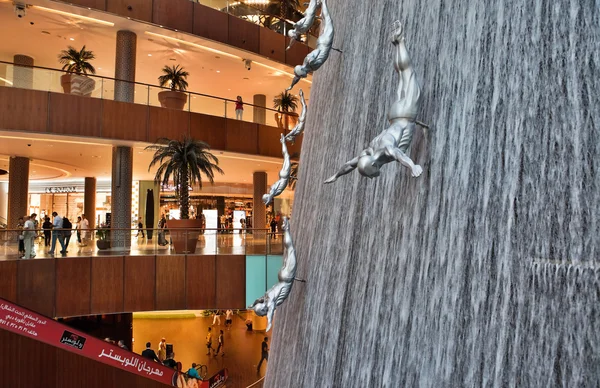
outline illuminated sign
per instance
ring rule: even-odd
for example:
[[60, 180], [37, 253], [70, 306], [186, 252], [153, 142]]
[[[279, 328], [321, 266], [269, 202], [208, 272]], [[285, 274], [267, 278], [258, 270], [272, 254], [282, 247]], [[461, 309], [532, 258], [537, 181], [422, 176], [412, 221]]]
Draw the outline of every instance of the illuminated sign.
[[54, 193], [73, 193], [77, 191], [75, 186], [71, 186], [69, 187], [46, 187], [45, 189], [45, 193], [53, 194]]

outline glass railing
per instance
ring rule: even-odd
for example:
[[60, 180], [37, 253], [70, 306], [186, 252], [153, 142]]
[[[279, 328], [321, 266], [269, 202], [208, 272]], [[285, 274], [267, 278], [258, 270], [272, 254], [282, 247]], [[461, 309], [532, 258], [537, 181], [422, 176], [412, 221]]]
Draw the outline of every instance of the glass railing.
[[[263, 1], [246, 2], [242, 1], [216, 0], [190, 0], [193, 2], [207, 6], [229, 14], [287, 36], [287, 31], [293, 28], [293, 23], [303, 17], [299, 12], [293, 20], [289, 20], [283, 19], [278, 16], [268, 13], [267, 6], [273, 2]], [[308, 34], [302, 35], [301, 40], [311, 48], [315, 48], [318, 32], [318, 20]], [[259, 7], [264, 4], [264, 7]]]
[[[236, 101], [205, 94], [186, 91], [180, 92], [185, 100], [182, 110], [191, 112], [234, 119], [281, 128], [285, 125], [284, 114], [274, 109], [255, 105], [244, 102], [244, 108], [242, 117], [236, 117], [235, 107]], [[86, 94], [71, 91], [70, 94], [77, 94], [107, 100], [132, 102], [138, 104], [158, 107], [162, 106], [160, 100], [163, 92], [170, 92], [170, 89], [148, 84], [118, 80], [113, 78], [94, 75], [89, 75], [80, 79], [85, 82]], [[66, 73], [61, 70], [41, 67], [30, 67], [14, 65], [13, 63], [0, 61], [1, 64], [6, 66], [6, 75], [0, 79], [0, 86], [11, 87], [60, 93], [66, 93], [61, 80]], [[291, 114], [287, 123], [294, 123], [296, 115]]]
[[78, 229], [68, 230], [58, 229], [47, 231], [41, 230], [26, 232], [20, 229], [0, 229], [0, 257], [6, 259], [31, 258], [39, 258], [120, 255], [168, 255], [173, 254], [224, 255], [283, 255], [283, 234], [265, 229], [221, 229], [199, 228], [189, 229], [179, 228], [157, 229], [121, 229], [98, 228], [94, 229]]

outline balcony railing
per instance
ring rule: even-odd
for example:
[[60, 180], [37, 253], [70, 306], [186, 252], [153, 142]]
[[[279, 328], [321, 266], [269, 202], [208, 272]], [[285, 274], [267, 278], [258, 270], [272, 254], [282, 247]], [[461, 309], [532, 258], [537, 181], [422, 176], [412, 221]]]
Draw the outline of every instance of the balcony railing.
[[[66, 74], [63, 70], [34, 66], [26, 66], [16, 65], [10, 62], [0, 61], [0, 64], [6, 65], [6, 76], [0, 78], [0, 86], [13, 87], [25, 89], [62, 93], [61, 77]], [[125, 81], [97, 75], [88, 75], [87, 77], [96, 82], [89, 97], [117, 101], [115, 94], [116, 85], [125, 86], [133, 90], [133, 100], [128, 102], [145, 105], [160, 107], [159, 93], [170, 89], [144, 83]], [[183, 110], [191, 112], [232, 119], [236, 119], [235, 108], [236, 101], [220, 97], [205, 94], [186, 91], [187, 101]], [[244, 102], [243, 121], [283, 128], [286, 114], [271, 108], [259, 106]], [[294, 121], [295, 113], [288, 119], [290, 123]]]
[[[95, 256], [127, 255], [159, 255], [182, 254], [213, 255], [283, 255], [283, 237], [281, 233], [274, 233], [267, 229], [231, 229], [195, 228], [141, 229], [95, 228], [97, 229], [54, 229], [45, 234], [43, 230], [32, 231], [34, 237], [25, 235], [23, 229], [0, 229], [0, 259], [17, 259], [23, 257], [22, 250], [26, 245], [24, 239], [32, 239], [33, 252], [36, 258]], [[56, 240], [54, 254], [49, 253], [53, 240]], [[65, 245], [67, 253], [62, 253], [61, 239]]]
[[[287, 31], [293, 28], [294, 21], [283, 19], [278, 16], [270, 14], [256, 6], [243, 1], [215, 0], [190, 0], [193, 2], [198, 3], [253, 23], [271, 30], [283, 35], [287, 35]], [[316, 22], [312, 29], [306, 34], [301, 37], [302, 41], [310, 47], [315, 49], [318, 32], [318, 22]], [[261, 2], [253, 2], [256, 5]]]

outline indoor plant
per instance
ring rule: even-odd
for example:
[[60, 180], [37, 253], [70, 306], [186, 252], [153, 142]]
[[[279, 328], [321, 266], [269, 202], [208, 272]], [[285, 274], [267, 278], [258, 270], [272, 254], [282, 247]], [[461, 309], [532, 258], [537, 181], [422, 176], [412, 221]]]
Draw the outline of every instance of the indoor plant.
[[276, 120], [279, 127], [282, 127], [289, 131], [290, 125], [295, 125], [295, 122], [290, 123], [290, 117], [294, 122], [298, 115], [295, 112], [298, 106], [298, 97], [292, 94], [285, 91], [277, 95], [276, 95], [273, 101], [274, 108], [283, 113], [276, 113]]
[[96, 230], [96, 244], [99, 250], [103, 250], [107, 249], [111, 247], [110, 238], [110, 230], [111, 229], [104, 225], [102, 226]]
[[67, 72], [61, 78], [61, 85], [65, 93], [75, 95], [90, 96], [95, 88], [95, 81], [87, 76], [87, 74], [96, 74], [94, 66], [89, 61], [93, 60], [95, 57], [92, 51], [87, 50], [85, 45], [80, 51], [69, 45], [67, 50], [63, 50], [58, 56], [59, 62], [63, 65], [62, 70]]
[[163, 75], [158, 78], [160, 86], [170, 88], [170, 90], [166, 90], [158, 93], [158, 97], [162, 107], [182, 110], [187, 102], [187, 94], [183, 92], [187, 91], [188, 83], [186, 80], [189, 75], [190, 74], [177, 64], [170, 67], [167, 65], [162, 68]]
[[[202, 220], [189, 220], [189, 190], [191, 185], [197, 184], [202, 188], [202, 174], [213, 184], [215, 172], [223, 174], [222, 170], [218, 165], [218, 159], [210, 151], [210, 146], [204, 142], [187, 137], [181, 141], [164, 138], [158, 139], [154, 145], [148, 146], [146, 150], [156, 151], [149, 166], [149, 171], [153, 166], [158, 165], [154, 180], [163, 186], [167, 186], [172, 178], [175, 191], [175, 195], [178, 199], [180, 211], [180, 220], [168, 220], [167, 225], [170, 231], [176, 253], [195, 252], [196, 245]], [[177, 231], [178, 228], [196, 228], [192, 231], [186, 230]]]

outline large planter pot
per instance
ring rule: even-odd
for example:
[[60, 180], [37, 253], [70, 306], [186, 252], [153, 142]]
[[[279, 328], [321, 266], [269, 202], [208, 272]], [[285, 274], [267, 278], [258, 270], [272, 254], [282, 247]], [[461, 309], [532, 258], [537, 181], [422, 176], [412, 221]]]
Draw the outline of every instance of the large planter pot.
[[187, 94], [183, 92], [175, 91], [163, 91], [158, 93], [158, 97], [161, 104], [161, 107], [182, 110], [187, 102]]
[[96, 240], [96, 244], [99, 250], [105, 250], [110, 248], [111, 246], [110, 241], [102, 240]]
[[201, 226], [201, 220], [191, 219], [187, 220], [171, 220], [167, 221], [167, 225], [173, 244], [176, 253], [193, 253], [195, 252]]
[[61, 85], [65, 94], [79, 95], [89, 97], [95, 89], [95, 80], [85, 76], [73, 74], [65, 74], [61, 76]]

